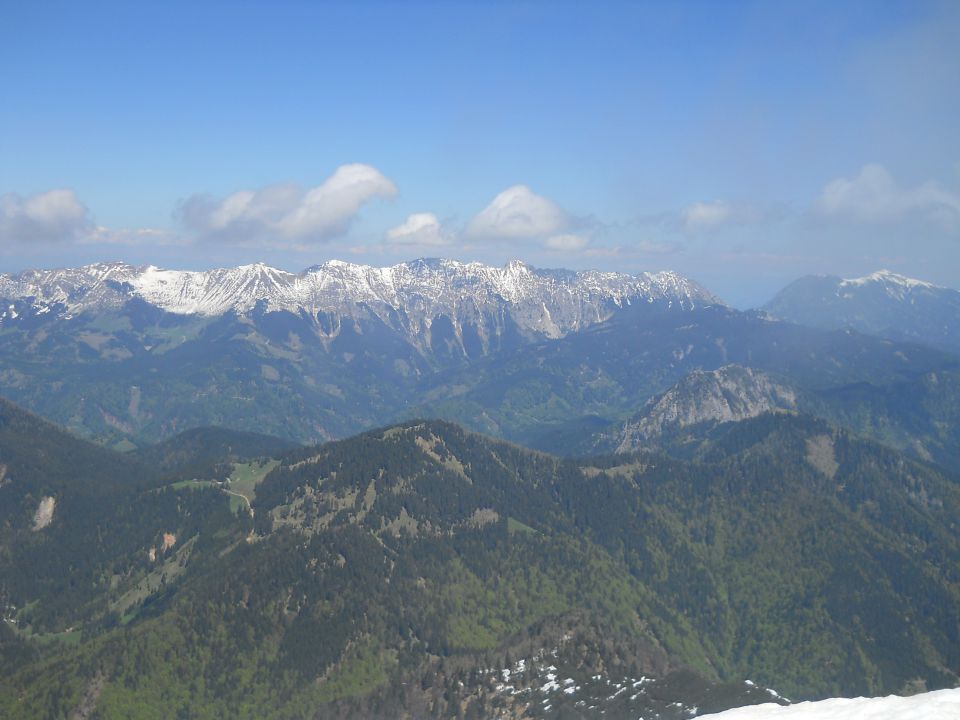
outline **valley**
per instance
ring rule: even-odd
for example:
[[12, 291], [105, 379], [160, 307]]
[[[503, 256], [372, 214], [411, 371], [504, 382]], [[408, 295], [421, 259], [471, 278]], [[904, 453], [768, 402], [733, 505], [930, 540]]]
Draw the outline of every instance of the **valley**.
[[[54, 274], [57, 291], [19, 279], [37, 312], [0, 327], [4, 391], [67, 428], [5, 401], [0, 416], [3, 635], [0, 639], [0, 710], [21, 717], [64, 716], [85, 706], [104, 716], [148, 717], [173, 711], [196, 717], [393, 717], [400, 706], [404, 717], [691, 717], [744, 704], [953, 687], [960, 671], [960, 499], [958, 437], [960, 359], [941, 348], [842, 330], [814, 329], [732, 309], [682, 278], [660, 288], [649, 277], [595, 276], [508, 266], [501, 270], [427, 262], [391, 270], [408, 284], [448, 272], [461, 289], [506, 282], [484, 302], [460, 300], [423, 325], [406, 305], [373, 313], [338, 290], [338, 310], [294, 311], [278, 304], [302, 281], [261, 268], [240, 269], [234, 295], [217, 294], [216, 315], [156, 306], [133, 270], [118, 267]], [[559, 319], [571, 298], [579, 298], [569, 326], [526, 324], [528, 305]], [[202, 297], [202, 276], [167, 277]], [[392, 275], [332, 264], [346, 278]], [[49, 392], [37, 381], [53, 375], [64, 379]], [[483, 339], [471, 356], [469, 334]]]
[[960, 3], [947, 0], [543, 2], [173, 0], [150, 2], [2, 2], [0, 122], [0, 720], [960, 720]]

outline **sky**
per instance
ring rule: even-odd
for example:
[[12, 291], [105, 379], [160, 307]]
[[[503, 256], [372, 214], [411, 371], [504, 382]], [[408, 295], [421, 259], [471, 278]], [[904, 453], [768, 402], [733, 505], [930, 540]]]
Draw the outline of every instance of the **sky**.
[[332, 258], [381, 266], [426, 256], [500, 264], [514, 258], [542, 267], [680, 271], [741, 308], [761, 304], [792, 279], [811, 273], [854, 277], [883, 268], [960, 289], [960, 1], [636, 2], [175, 2], [0, 2], [0, 272], [118, 260], [187, 270], [261, 261], [293, 272]]

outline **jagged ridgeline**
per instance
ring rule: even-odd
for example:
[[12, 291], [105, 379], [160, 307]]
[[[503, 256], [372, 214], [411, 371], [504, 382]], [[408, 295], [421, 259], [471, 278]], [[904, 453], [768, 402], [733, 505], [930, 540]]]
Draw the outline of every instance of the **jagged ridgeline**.
[[605, 321], [626, 307], [641, 305], [650, 312], [684, 312], [720, 302], [706, 290], [673, 272], [627, 274], [534, 269], [516, 261], [501, 268], [442, 260], [421, 260], [382, 269], [333, 261], [293, 274], [259, 264], [204, 272], [167, 271], [118, 263], [0, 276], [0, 387], [5, 395], [83, 434], [103, 441], [148, 444], [194, 426], [243, 424], [241, 428], [305, 441], [340, 437], [395, 419], [441, 379], [441, 372], [515, 351], [539, 340], [560, 338]]
[[[953, 685], [960, 662], [960, 553], [956, 530], [960, 493], [956, 482], [928, 466], [804, 416], [765, 415], [718, 427], [695, 463], [640, 453], [574, 462], [536, 453], [441, 422], [413, 421], [269, 460], [234, 461], [229, 482], [164, 478], [112, 491], [117, 499], [90, 510], [92, 521], [66, 532], [66, 485], [30, 491], [5, 540], [2, 573], [8, 618], [1, 710], [11, 717], [56, 717], [82, 706], [104, 718], [188, 714], [197, 717], [487, 717], [528, 711], [538, 717], [592, 717], [579, 700], [609, 691], [611, 714], [678, 717], [771, 696], [720, 683], [752, 678], [792, 697], [886, 693], [923, 683], [932, 688]], [[63, 568], [27, 568], [38, 543], [55, 556], [66, 542], [85, 548], [95, 569], [76, 577]], [[111, 543], [95, 540], [107, 523], [135, 517], [139, 522]], [[50, 596], [59, 571], [65, 595], [82, 590], [90, 600], [78, 608]], [[41, 529], [32, 520], [46, 493], [63, 499]], [[0, 494], [17, 487], [18, 466], [9, 462], [11, 481]], [[692, 697], [708, 703], [692, 711]], [[77, 468], [78, 479], [97, 482]]]
[[[950, 457], [951, 439], [917, 427], [905, 385], [937, 373], [944, 381], [929, 395], [960, 407], [960, 395], [946, 373], [956, 373], [960, 359], [942, 349], [839, 330], [816, 329], [773, 320], [767, 314], [735, 311], [694, 282], [672, 272], [629, 274], [536, 269], [514, 261], [501, 268], [443, 260], [419, 260], [382, 269], [333, 261], [294, 274], [259, 265], [195, 272], [111, 264], [0, 276], [0, 393], [100, 443], [120, 449], [146, 446], [196, 426], [226, 426], [307, 443], [342, 437], [412, 417], [443, 417], [476, 430], [551, 452], [584, 453], [598, 448], [595, 436], [634, 416], [645, 404], [695, 370], [712, 371], [733, 363], [773, 374], [801, 395], [833, 389], [851, 428], [906, 448], [918, 437], [931, 460]], [[958, 294], [901, 279], [896, 300], [901, 326], [926, 308], [917, 294]], [[870, 407], [864, 413], [854, 397], [870, 394]]]

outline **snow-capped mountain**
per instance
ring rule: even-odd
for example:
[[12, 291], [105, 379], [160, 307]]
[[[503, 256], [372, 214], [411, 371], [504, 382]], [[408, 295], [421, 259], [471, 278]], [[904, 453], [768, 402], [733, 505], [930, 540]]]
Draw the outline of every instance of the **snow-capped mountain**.
[[846, 279], [826, 276], [809, 276], [799, 279], [782, 290], [763, 309], [777, 318], [811, 326], [829, 329], [849, 327], [862, 332], [903, 340], [909, 340], [960, 351], [960, 292], [884, 270], [863, 277]]
[[[626, 274], [592, 271], [539, 270], [516, 260], [500, 268], [448, 260], [418, 260], [380, 268], [332, 260], [295, 274], [259, 264], [197, 272], [171, 270], [118, 263], [102, 263], [71, 269], [26, 271], [17, 275], [0, 275], [0, 298], [9, 302], [28, 302], [33, 313], [48, 312], [51, 307], [70, 315], [120, 308], [134, 298], [176, 315], [218, 316], [230, 312], [245, 314], [258, 307], [268, 312], [285, 311], [318, 319], [327, 334], [336, 334], [343, 318], [378, 319], [393, 329], [403, 328], [412, 335], [422, 335], [438, 317], [448, 318], [459, 336], [464, 326], [473, 325], [485, 336], [484, 329], [503, 324], [507, 316], [523, 333], [553, 338], [608, 319], [617, 309], [636, 303], [660, 303], [685, 310], [721, 302], [701, 286], [673, 272]], [[12, 304], [0, 316], [0, 322], [13, 320], [25, 311]]]

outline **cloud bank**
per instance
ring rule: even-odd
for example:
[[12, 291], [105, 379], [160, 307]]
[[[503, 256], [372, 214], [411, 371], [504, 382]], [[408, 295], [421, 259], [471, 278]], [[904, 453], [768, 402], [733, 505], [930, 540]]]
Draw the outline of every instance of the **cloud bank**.
[[180, 208], [180, 218], [185, 228], [199, 238], [237, 243], [246, 243], [321, 242], [344, 234], [363, 205], [376, 198], [394, 197], [398, 192], [395, 184], [372, 166], [356, 163], [341, 166], [319, 186], [305, 190], [294, 184], [275, 185], [255, 190], [238, 191], [221, 200], [195, 195], [186, 200]]
[[89, 211], [71, 189], [56, 189], [24, 197], [11, 193], [0, 196], [0, 243], [51, 243], [76, 241], [92, 230], [93, 224]]
[[960, 196], [945, 189], [932, 180], [911, 188], [900, 187], [886, 168], [878, 164], [867, 164], [854, 179], [838, 178], [826, 184], [814, 208], [823, 216], [851, 221], [867, 223], [883, 223], [915, 217], [948, 230], [960, 228]]

